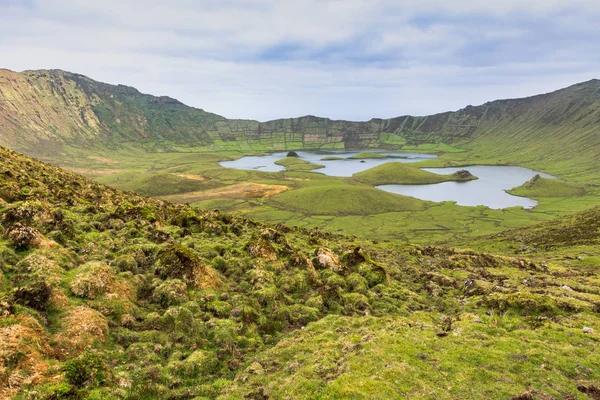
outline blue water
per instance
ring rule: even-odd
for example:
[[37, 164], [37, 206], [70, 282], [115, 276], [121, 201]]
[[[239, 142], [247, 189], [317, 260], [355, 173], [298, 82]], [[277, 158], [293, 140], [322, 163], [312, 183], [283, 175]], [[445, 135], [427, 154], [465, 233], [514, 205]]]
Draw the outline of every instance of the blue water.
[[450, 174], [465, 169], [480, 179], [464, 182], [447, 182], [425, 185], [382, 185], [377, 188], [393, 193], [436, 202], [453, 201], [462, 206], [475, 206], [482, 205], [494, 209], [500, 209], [517, 206], [525, 208], [532, 208], [537, 205], [537, 201], [527, 198], [510, 195], [504, 191], [521, 185], [538, 174], [543, 177], [552, 178], [555, 177], [526, 168], [514, 166], [470, 166], [457, 168], [423, 168], [427, 171], [439, 174]]
[[[475, 206], [482, 205], [494, 209], [501, 209], [511, 207], [533, 208], [537, 205], [537, 201], [528, 198], [509, 195], [505, 191], [521, 185], [538, 174], [543, 177], [552, 178], [555, 177], [526, 168], [514, 166], [469, 166], [465, 167], [441, 168], [423, 168], [427, 171], [439, 174], [451, 174], [464, 168], [480, 179], [466, 182], [448, 182], [424, 185], [382, 185], [377, 188], [388, 192], [436, 202], [451, 201], [463, 206]], [[326, 166], [312, 172], [339, 177], [349, 177], [354, 174], [388, 162], [416, 162], [424, 160], [438, 158], [434, 155], [403, 152], [372, 151], [388, 156], [380, 159], [350, 159], [348, 158], [363, 151], [332, 150], [326, 151], [297, 151], [299, 157], [308, 161]], [[245, 156], [239, 159], [219, 163], [224, 167], [246, 170], [255, 170], [273, 172], [285, 171], [284, 167], [273, 163], [287, 156], [287, 152], [278, 152], [266, 155], [256, 156]], [[333, 156], [344, 158], [341, 160], [321, 161], [326, 156]]]
[[[349, 177], [356, 173], [360, 172], [391, 161], [400, 162], [416, 162], [424, 160], [438, 158], [434, 155], [402, 152], [368, 151], [387, 155], [389, 157], [378, 159], [349, 159], [347, 158], [364, 151], [331, 150], [327, 151], [323, 150], [317, 151], [297, 151], [299, 157], [316, 164], [324, 165], [324, 168], [312, 171], [331, 176], [345, 177]], [[274, 164], [274, 162], [286, 157], [288, 152], [278, 152], [266, 155], [258, 156], [246, 156], [236, 160], [221, 162], [220, 165], [224, 167], [246, 170], [257, 170], [271, 172], [277, 172], [285, 170], [284, 167]], [[321, 161], [321, 159], [328, 156], [332, 156], [344, 158], [344, 160]]]

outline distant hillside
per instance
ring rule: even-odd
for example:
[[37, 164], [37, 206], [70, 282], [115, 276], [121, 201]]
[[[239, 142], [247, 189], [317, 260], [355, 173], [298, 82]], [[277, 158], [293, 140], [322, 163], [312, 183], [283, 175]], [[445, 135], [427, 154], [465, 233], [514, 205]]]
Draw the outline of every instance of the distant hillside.
[[458, 146], [486, 162], [522, 163], [541, 168], [558, 170], [568, 175], [599, 169], [600, 139], [600, 81], [593, 80], [550, 93], [522, 99], [498, 100], [475, 107], [468, 106], [462, 110], [421, 117], [405, 116], [389, 119], [375, 119], [365, 122], [338, 121], [311, 116], [270, 121], [232, 120], [185, 105], [174, 99], [143, 94], [131, 87], [101, 83], [80, 75], [58, 70], [14, 72], [0, 69], [0, 144], [49, 159], [59, 160], [62, 149], [66, 146], [85, 148], [93, 147], [114, 149], [128, 143], [153, 151], [169, 151], [190, 147], [223, 150], [258, 151], [310, 148], [413, 148], [421, 144], [441, 143]]

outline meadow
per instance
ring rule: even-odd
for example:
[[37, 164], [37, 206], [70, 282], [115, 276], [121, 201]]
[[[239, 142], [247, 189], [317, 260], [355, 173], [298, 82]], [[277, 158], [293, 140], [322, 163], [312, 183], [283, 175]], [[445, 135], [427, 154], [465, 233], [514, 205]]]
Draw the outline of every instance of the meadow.
[[[72, 149], [70, 156], [61, 160], [62, 165], [110, 186], [204, 209], [218, 209], [225, 212], [234, 212], [261, 221], [347, 234], [378, 240], [398, 240], [416, 243], [445, 242], [494, 233], [507, 229], [530, 225], [600, 204], [600, 191], [597, 183], [587, 183], [559, 165], [545, 169], [536, 163], [499, 162], [456, 147], [433, 144], [415, 147], [403, 146], [401, 150], [435, 153], [439, 158], [410, 164], [388, 163], [348, 178], [326, 176], [318, 173], [320, 166], [292, 157], [284, 158], [277, 163], [287, 168], [281, 172], [246, 171], [220, 167], [219, 161], [232, 160], [248, 154], [259, 155], [269, 151], [266, 146], [246, 151], [219, 151], [204, 147], [161, 153], [150, 153], [134, 147], [125, 147], [111, 153], [108, 160], [105, 151], [93, 152]], [[496, 210], [482, 206], [472, 207], [458, 206], [451, 202], [435, 203], [383, 192], [373, 186], [384, 183], [427, 183], [460, 179], [456, 177], [445, 177], [421, 171], [421, 167], [465, 166], [470, 164], [487, 165], [516, 165], [539, 168], [561, 179], [554, 182], [543, 180], [533, 188], [515, 188], [510, 194], [526, 196], [539, 201], [539, 205], [529, 211], [518, 207]], [[588, 182], [595, 182], [593, 177]]]

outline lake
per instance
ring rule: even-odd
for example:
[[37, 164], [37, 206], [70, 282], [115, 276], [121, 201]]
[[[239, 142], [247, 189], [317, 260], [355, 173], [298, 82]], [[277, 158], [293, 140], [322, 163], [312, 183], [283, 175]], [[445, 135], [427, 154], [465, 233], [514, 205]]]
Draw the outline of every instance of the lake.
[[[448, 182], [425, 185], [382, 185], [377, 188], [388, 192], [436, 202], [453, 201], [462, 206], [473, 206], [482, 205], [494, 209], [499, 209], [518, 206], [525, 208], [532, 208], [537, 205], [537, 201], [524, 197], [512, 196], [504, 191], [521, 185], [538, 174], [543, 177], [554, 178], [553, 176], [530, 169], [516, 166], [468, 166], [466, 167], [440, 168], [423, 168], [427, 171], [439, 174], [451, 174], [462, 169], [466, 169], [480, 179], [466, 182]], [[405, 152], [391, 152], [375, 150], [348, 151], [344, 150], [321, 150], [317, 151], [297, 151], [299, 157], [313, 163], [324, 165], [326, 167], [312, 172], [339, 177], [350, 177], [354, 174], [388, 162], [415, 162], [438, 158], [434, 155]], [[285, 168], [273, 163], [287, 156], [287, 152], [277, 152], [266, 155], [256, 156], [245, 156], [237, 160], [220, 162], [220, 166], [244, 170], [256, 170], [270, 172], [284, 171]], [[349, 157], [364, 151], [382, 154], [387, 158], [367, 159], [349, 159]], [[321, 161], [321, 158], [332, 156], [344, 158], [340, 160]]]
[[[331, 176], [344, 177], [349, 177], [354, 174], [391, 161], [402, 162], [415, 162], [438, 158], [434, 155], [403, 152], [390, 152], [374, 150], [348, 151], [346, 150], [321, 150], [317, 151], [296, 151], [300, 158], [316, 164], [324, 165], [326, 167], [313, 171]], [[246, 170], [255, 170], [271, 172], [285, 171], [284, 167], [274, 164], [277, 161], [287, 156], [287, 152], [278, 152], [266, 155], [256, 156], [245, 156], [237, 160], [231, 161], [220, 162], [220, 166], [231, 168]], [[376, 159], [346, 159], [364, 151], [386, 155], [386, 158]], [[321, 161], [321, 158], [332, 156], [343, 158], [343, 160]]]
[[449, 201], [455, 201], [457, 205], [470, 206], [483, 205], [493, 209], [500, 209], [517, 206], [532, 208], [537, 205], [537, 201], [527, 198], [510, 195], [504, 191], [521, 185], [538, 174], [543, 177], [552, 178], [555, 177], [526, 168], [514, 166], [469, 166], [465, 167], [441, 168], [423, 168], [427, 171], [439, 174], [450, 174], [465, 169], [480, 179], [466, 182], [446, 182], [428, 185], [382, 185], [377, 188], [393, 193], [436, 202]]

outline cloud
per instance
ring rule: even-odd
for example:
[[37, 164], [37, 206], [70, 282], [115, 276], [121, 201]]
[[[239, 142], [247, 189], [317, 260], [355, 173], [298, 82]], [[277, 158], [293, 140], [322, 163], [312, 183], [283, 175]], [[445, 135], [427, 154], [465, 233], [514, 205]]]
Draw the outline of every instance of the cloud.
[[425, 0], [297, 0], [290, 2], [263, 0], [179, 0], [167, 2], [155, 0], [105, 0], [101, 2], [83, 2], [72, 0], [40, 0], [27, 2], [0, 0], [3, 22], [0, 26], [0, 59], [3, 67], [14, 69], [59, 68], [81, 73], [102, 81], [127, 84], [157, 95], [166, 94], [198, 107], [230, 117], [265, 119], [312, 114], [355, 120], [409, 114], [428, 114], [504, 97], [515, 97], [545, 92], [580, 81], [600, 76], [598, 43], [600, 3], [586, 0], [560, 1], [527, 1], [499, 0], [488, 2]]

